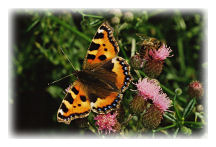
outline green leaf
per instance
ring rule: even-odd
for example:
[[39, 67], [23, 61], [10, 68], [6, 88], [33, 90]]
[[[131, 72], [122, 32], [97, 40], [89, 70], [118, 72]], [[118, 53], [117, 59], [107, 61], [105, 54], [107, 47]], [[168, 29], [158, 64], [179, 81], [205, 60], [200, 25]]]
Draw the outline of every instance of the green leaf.
[[41, 19], [37, 19], [27, 28], [26, 32], [29, 32], [32, 28], [36, 26], [40, 20]]
[[176, 122], [176, 120], [175, 116], [170, 113], [167, 112], [163, 114], [163, 116], [173, 122]]
[[181, 120], [182, 118], [182, 117], [176, 105], [176, 96], [177, 98], [176, 94], [173, 99], [173, 103], [174, 109], [177, 115], [177, 120]]
[[176, 129], [173, 136], [175, 139], [179, 131], [179, 127], [177, 128]]
[[200, 122], [186, 121], [184, 121], [184, 124], [189, 127], [194, 128], [203, 128], [204, 123]]
[[97, 127], [95, 125], [94, 114], [91, 112], [90, 112], [88, 117], [88, 121], [93, 129], [96, 130], [97, 130]]
[[184, 110], [183, 115], [183, 116], [185, 119], [189, 116], [193, 109], [196, 103], [196, 99], [194, 97], [188, 104]]
[[152, 131], [157, 132], [163, 130], [164, 130], [175, 127], [176, 125], [177, 124], [173, 124], [168, 126], [158, 128], [158, 129]]

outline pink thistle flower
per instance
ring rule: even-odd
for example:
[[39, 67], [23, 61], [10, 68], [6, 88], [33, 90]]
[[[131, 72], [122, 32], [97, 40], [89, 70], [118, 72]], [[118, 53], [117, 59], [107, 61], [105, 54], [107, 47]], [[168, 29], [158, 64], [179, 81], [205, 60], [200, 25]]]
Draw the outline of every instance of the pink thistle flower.
[[171, 105], [171, 101], [170, 100], [165, 93], [162, 93], [158, 94], [158, 96], [154, 98], [153, 102], [155, 106], [156, 105], [160, 110], [164, 111], [163, 112], [168, 110], [169, 106]]
[[145, 78], [142, 80], [140, 79], [136, 85], [140, 95], [146, 100], [150, 99], [152, 100], [154, 105], [158, 107], [162, 112], [167, 111], [167, 110], [170, 106], [171, 102], [170, 100], [165, 93], [164, 94], [159, 84], [156, 80], [152, 80], [147, 78]]
[[95, 124], [99, 127], [98, 130], [102, 132], [105, 131], [105, 134], [109, 133], [110, 135], [110, 132], [114, 132], [115, 134], [116, 130], [115, 131], [114, 127], [117, 123], [117, 121], [116, 117], [117, 113], [112, 114], [110, 113], [106, 114], [102, 114], [98, 115], [93, 119], [97, 121], [96, 122]]
[[172, 51], [170, 47], [168, 47], [164, 44], [157, 50], [152, 50], [152, 48], [149, 52], [149, 55], [153, 57], [154, 60], [158, 60], [162, 61], [166, 59], [167, 57], [171, 57], [174, 56], [169, 54], [172, 52]]
[[153, 100], [154, 97], [157, 96], [160, 91], [160, 87], [157, 84], [155, 80], [151, 80], [147, 78], [142, 79], [144, 80], [139, 79], [138, 83], [136, 85], [140, 95], [144, 97], [143, 98], [147, 100], [148, 98], [149, 100], [149, 98]]

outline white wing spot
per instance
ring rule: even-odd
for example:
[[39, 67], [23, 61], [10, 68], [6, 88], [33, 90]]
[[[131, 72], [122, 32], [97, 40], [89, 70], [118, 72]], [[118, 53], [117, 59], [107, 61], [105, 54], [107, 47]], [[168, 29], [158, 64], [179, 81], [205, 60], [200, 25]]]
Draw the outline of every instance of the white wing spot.
[[93, 102], [90, 103], [91, 107], [91, 109], [94, 105], [94, 103]]
[[59, 112], [62, 116], [63, 114], [63, 110], [61, 109], [60, 108]]
[[104, 30], [99, 29], [98, 32], [98, 33], [102, 33]]

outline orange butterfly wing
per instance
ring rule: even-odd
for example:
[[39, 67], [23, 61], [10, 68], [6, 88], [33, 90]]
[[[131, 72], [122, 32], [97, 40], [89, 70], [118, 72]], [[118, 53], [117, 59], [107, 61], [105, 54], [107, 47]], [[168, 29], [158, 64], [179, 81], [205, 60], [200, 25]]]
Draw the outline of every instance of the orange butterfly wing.
[[113, 65], [112, 69], [110, 69], [111, 71], [117, 75], [115, 84], [116, 86], [119, 90], [119, 92], [111, 92], [106, 98], [98, 97], [96, 101], [93, 105], [92, 110], [97, 113], [103, 114], [104, 113], [108, 113], [113, 110], [119, 107], [123, 95], [121, 93], [125, 91], [128, 87], [132, 79], [132, 77], [130, 73], [130, 67], [127, 62], [123, 58], [119, 57], [116, 57], [111, 60], [111, 61]]
[[84, 86], [83, 84], [78, 81], [75, 81], [73, 85], [68, 88], [68, 91], [59, 108], [57, 114], [57, 119], [59, 122], [63, 122], [67, 124], [70, 124], [71, 120], [88, 116], [90, 112], [91, 107], [90, 106], [90, 102]]
[[113, 36], [113, 30], [107, 23], [103, 23], [98, 29], [93, 39], [87, 52], [87, 54], [83, 65], [83, 69], [90, 69], [99, 63], [101, 63], [109, 60], [117, 56], [118, 52], [119, 52], [119, 47]]

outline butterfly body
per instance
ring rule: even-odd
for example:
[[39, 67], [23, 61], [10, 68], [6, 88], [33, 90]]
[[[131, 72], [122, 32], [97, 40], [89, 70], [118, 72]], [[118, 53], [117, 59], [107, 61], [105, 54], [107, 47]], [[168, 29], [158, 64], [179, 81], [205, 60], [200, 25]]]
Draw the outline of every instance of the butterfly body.
[[74, 74], [78, 79], [68, 88], [67, 93], [61, 104], [57, 114], [57, 119], [59, 122], [63, 122], [70, 125], [71, 120], [85, 117], [89, 115], [90, 111], [101, 114], [109, 113], [109, 112], [118, 108], [120, 104], [123, 95], [122, 93], [126, 90], [130, 83], [132, 79], [130, 72], [130, 67], [126, 61], [122, 58], [117, 55], [119, 49], [118, 45], [113, 36], [113, 32], [111, 27], [107, 24], [103, 23], [99, 28], [96, 34], [93, 39], [91, 44], [88, 50], [83, 66], [83, 70], [74, 72]]

